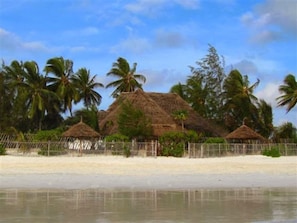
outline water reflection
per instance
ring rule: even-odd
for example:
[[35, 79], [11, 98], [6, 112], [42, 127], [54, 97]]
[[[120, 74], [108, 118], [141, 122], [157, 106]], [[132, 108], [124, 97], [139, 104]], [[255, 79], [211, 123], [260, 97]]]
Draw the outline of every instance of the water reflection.
[[40, 223], [47, 222], [82, 222], [86, 223], [91, 222], [101, 222], [105, 223], [114, 222], [137, 222], [141, 223], [164, 222], [170, 223], [181, 222], [193, 223], [200, 222], [257, 222], [286, 221], [296, 222], [297, 218], [297, 189], [291, 188], [265, 189], [251, 188], [245, 189], [236, 189], [222, 190], [206, 189], [174, 191], [155, 190], [145, 191], [132, 191], [86, 190], [28, 190], [24, 191], [20, 190], [0, 190], [0, 222], [36, 222]]

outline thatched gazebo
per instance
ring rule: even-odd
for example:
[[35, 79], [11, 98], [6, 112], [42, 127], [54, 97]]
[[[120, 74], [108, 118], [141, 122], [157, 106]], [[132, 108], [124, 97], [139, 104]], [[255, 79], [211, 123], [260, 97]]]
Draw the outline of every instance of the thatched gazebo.
[[92, 139], [96, 138], [100, 138], [100, 134], [86, 124], [81, 120], [80, 122], [76, 124], [71, 127], [61, 135], [64, 137], [68, 137], [71, 138], [79, 139], [80, 143], [80, 154], [82, 145], [81, 144], [81, 140]]
[[225, 137], [228, 141], [240, 143], [245, 143], [253, 141], [258, 141], [263, 142], [267, 141], [264, 137], [259, 134], [247, 126], [247, 125], [244, 124], [238, 128], [237, 129], [230, 133]]

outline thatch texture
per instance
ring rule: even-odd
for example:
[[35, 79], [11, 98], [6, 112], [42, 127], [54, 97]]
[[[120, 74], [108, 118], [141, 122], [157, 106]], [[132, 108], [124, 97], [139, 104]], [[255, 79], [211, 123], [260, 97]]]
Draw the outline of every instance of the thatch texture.
[[190, 130], [194, 130], [198, 132], [202, 132], [207, 133], [212, 136], [226, 136], [227, 132], [223, 129], [221, 127], [217, 126], [211, 122], [211, 121], [204, 118], [197, 114], [197, 112], [185, 101], [178, 95], [174, 93], [147, 93], [165, 112], [172, 115], [175, 111], [182, 110], [188, 111], [187, 112], [187, 118], [184, 123], [186, 129]]
[[81, 121], [80, 122], [76, 124], [71, 127], [65, 132], [63, 134], [64, 137], [68, 137], [80, 139], [87, 139], [96, 138], [100, 138], [100, 134], [94, 130], [89, 126]]
[[180, 110], [186, 110], [188, 114], [188, 118], [185, 122], [185, 128], [188, 130], [194, 130], [200, 132], [207, 132], [214, 136], [225, 136], [226, 132], [198, 115], [181, 97], [173, 93], [147, 93], [140, 90], [137, 91], [128, 93], [129, 92], [123, 93], [110, 105], [105, 115], [99, 115], [99, 123], [100, 131], [105, 135], [116, 133], [118, 129], [117, 118], [121, 111], [121, 104], [128, 101], [135, 107], [143, 111], [146, 116], [152, 121], [153, 135], [155, 136], [159, 136], [168, 131], [181, 130], [181, 123], [173, 117], [173, 112]]
[[227, 140], [238, 141], [256, 140], [261, 141], [266, 141], [266, 139], [262, 136], [247, 126], [245, 125], [243, 125], [241, 126], [232, 132], [227, 135], [226, 138]]

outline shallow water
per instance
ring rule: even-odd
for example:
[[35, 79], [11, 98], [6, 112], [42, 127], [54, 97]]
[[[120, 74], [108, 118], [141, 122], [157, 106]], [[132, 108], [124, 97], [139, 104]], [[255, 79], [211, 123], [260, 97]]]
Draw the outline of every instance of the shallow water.
[[275, 188], [269, 189], [253, 188], [220, 189], [174, 190], [169, 191], [163, 190], [98, 190], [94, 189], [78, 190], [0, 190], [0, 222], [11, 223], [17, 222], [40, 223], [47, 222], [64, 223], [93, 222], [112, 223], [116, 222], [125, 223], [151, 223], [162, 222], [169, 223], [224, 222], [228, 223], [237, 222], [297, 222], [297, 188]]

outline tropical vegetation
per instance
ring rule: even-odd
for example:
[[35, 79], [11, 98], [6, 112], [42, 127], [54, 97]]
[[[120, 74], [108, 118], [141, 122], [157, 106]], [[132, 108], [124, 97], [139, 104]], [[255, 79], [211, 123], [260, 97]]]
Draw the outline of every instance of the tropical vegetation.
[[[14, 134], [31, 133], [45, 131], [41, 135], [47, 134], [45, 130], [59, 129], [58, 133], [82, 119], [95, 130], [100, 131], [98, 124], [98, 107], [103, 99], [97, 89], [103, 89], [104, 85], [96, 80], [97, 76], [92, 74], [90, 70], [84, 67], [74, 71], [72, 60], [61, 57], [54, 57], [47, 60], [44, 68], [40, 69], [36, 61], [13, 61], [8, 65], [3, 62], [0, 71], [0, 131]], [[184, 100], [201, 116], [230, 131], [234, 130], [244, 123], [265, 137], [278, 141], [288, 138], [292, 141], [297, 142], [296, 127], [291, 123], [286, 123], [279, 127], [274, 127], [272, 109], [271, 105], [261, 98], [257, 98], [254, 94], [255, 89], [260, 85], [260, 79], [251, 82], [248, 75], [242, 73], [238, 70], [233, 69], [226, 73], [224, 57], [219, 56], [215, 48], [211, 44], [205, 57], [196, 62], [194, 66], [190, 66], [189, 74], [184, 84], [179, 82], [171, 87], [170, 92], [178, 94]], [[137, 63], [130, 64], [125, 58], [119, 57], [112, 65], [106, 76], [113, 78], [110, 83], [106, 83], [105, 88], [113, 88], [112, 97], [116, 98], [123, 92], [132, 92], [142, 88], [147, 79], [144, 75], [136, 71]], [[128, 103], [122, 105], [122, 111], [116, 121], [119, 126], [119, 134], [132, 138], [147, 138], [151, 136], [152, 132], [150, 121], [142, 111]], [[284, 83], [279, 86], [280, 96], [276, 98], [279, 106], [286, 106], [288, 112], [293, 110], [297, 102], [297, 86], [296, 77], [292, 74], [288, 74], [284, 79]], [[182, 110], [177, 110], [172, 115], [181, 126], [185, 134], [184, 123], [188, 114]], [[80, 104], [84, 106], [79, 110], [73, 111], [74, 104]]]
[[118, 79], [106, 85], [106, 88], [114, 87], [117, 88], [113, 91], [112, 96], [115, 98], [119, 96], [121, 92], [132, 92], [138, 89], [142, 89], [142, 85], [139, 81], [145, 83], [146, 79], [146, 77], [142, 74], [140, 74], [136, 73], [137, 63], [133, 63], [132, 69], [130, 66], [127, 60], [121, 57], [119, 57], [116, 62], [114, 62], [111, 69], [107, 74], [107, 76], [112, 76]]

